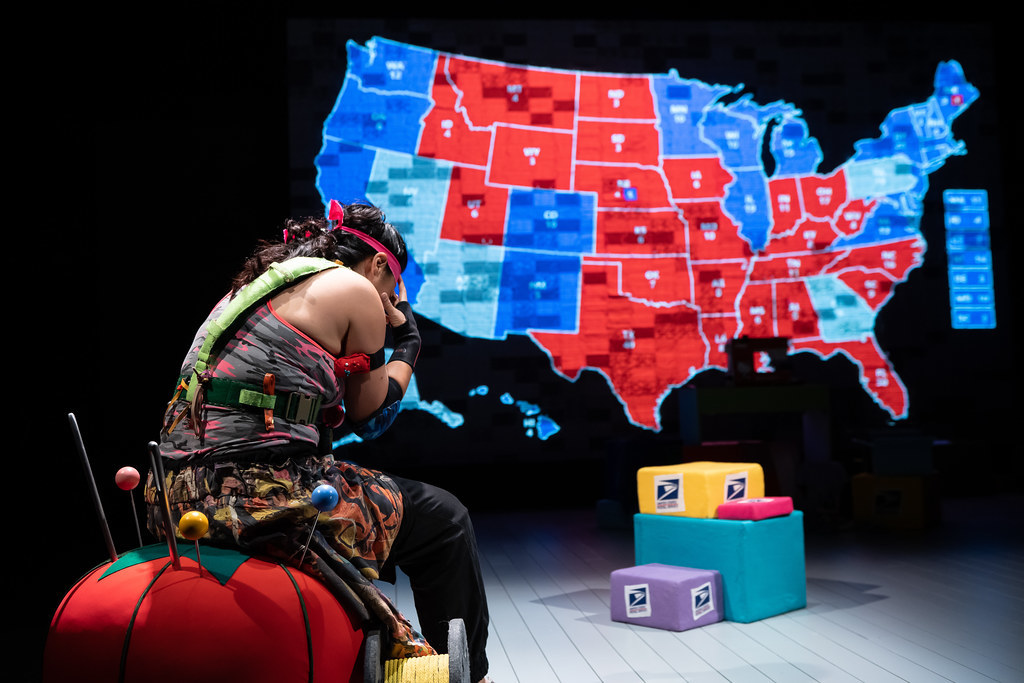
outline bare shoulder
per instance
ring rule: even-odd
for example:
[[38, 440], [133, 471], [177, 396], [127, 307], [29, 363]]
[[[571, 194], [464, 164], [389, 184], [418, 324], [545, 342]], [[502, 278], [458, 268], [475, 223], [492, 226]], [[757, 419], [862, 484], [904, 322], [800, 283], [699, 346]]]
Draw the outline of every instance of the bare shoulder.
[[358, 339], [360, 346], [376, 343], [376, 335], [371, 339], [362, 340], [362, 329], [379, 327], [383, 335], [385, 316], [383, 306], [372, 284], [364, 277], [346, 268], [333, 268], [307, 278], [274, 297], [272, 302], [277, 315], [312, 338], [332, 354], [338, 355], [347, 352], [345, 348]]
[[373, 299], [378, 298], [371, 283], [363, 276], [345, 267], [337, 267], [320, 272], [297, 286], [296, 290], [302, 289], [305, 283], [305, 290], [311, 293], [331, 298], [340, 296], [356, 300]]

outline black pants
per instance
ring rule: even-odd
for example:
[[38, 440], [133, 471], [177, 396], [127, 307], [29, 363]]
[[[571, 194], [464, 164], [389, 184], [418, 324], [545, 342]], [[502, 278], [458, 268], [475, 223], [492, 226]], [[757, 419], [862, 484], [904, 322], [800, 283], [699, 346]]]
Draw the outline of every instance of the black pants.
[[458, 499], [448, 492], [432, 485], [392, 476], [402, 492], [404, 507], [402, 523], [387, 561], [388, 565], [397, 566], [409, 577], [422, 634], [439, 653], [447, 653], [447, 621], [460, 617], [465, 623], [468, 639], [471, 675], [471, 681], [478, 681], [487, 674], [486, 644], [489, 619], [485, 591], [481, 575], [475, 534], [468, 512]]

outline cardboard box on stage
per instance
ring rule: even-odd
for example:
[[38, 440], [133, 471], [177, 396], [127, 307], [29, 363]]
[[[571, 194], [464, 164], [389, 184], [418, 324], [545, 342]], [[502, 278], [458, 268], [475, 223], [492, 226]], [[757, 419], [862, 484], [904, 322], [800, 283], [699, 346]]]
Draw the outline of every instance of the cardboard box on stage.
[[861, 525], [895, 529], [925, 529], [941, 520], [941, 507], [938, 478], [936, 474], [928, 476], [881, 476], [869, 473], [861, 473], [851, 478], [854, 520]]
[[637, 565], [656, 563], [718, 571], [722, 577], [725, 620], [747, 623], [806, 606], [806, 578], [802, 511], [795, 511], [789, 515], [754, 521], [706, 519], [640, 513], [634, 516], [635, 560]]
[[764, 477], [762, 467], [756, 463], [725, 463], [701, 461], [673, 465], [642, 467], [637, 471], [637, 488], [640, 513], [647, 514], [704, 518], [714, 518], [719, 504], [753, 497], [764, 497]]
[[610, 578], [611, 620], [676, 631], [681, 631], [721, 621], [723, 617], [722, 601], [722, 582], [720, 574], [714, 571], [652, 563], [613, 571]]

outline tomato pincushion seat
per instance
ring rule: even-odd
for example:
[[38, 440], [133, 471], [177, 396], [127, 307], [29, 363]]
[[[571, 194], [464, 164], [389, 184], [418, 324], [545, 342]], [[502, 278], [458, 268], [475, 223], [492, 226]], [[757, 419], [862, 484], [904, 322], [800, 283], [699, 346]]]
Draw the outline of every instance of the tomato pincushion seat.
[[199, 566], [195, 549], [184, 546], [176, 569], [165, 546], [149, 545], [127, 553], [88, 572], [67, 594], [52, 619], [44, 654], [43, 683], [73, 681], [170, 683], [184, 680], [266, 682], [298, 681], [311, 683], [361, 680], [363, 630], [327, 588], [314, 578], [286, 565], [251, 557], [232, 550], [203, 545]]

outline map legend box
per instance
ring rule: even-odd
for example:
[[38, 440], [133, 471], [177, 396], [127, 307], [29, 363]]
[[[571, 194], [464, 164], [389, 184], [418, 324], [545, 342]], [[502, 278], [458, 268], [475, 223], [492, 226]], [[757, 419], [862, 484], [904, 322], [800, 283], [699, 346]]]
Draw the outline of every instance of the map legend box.
[[996, 325], [989, 226], [988, 199], [986, 190], [951, 190], [943, 192], [951, 315], [951, 321], [953, 329], [993, 329]]

